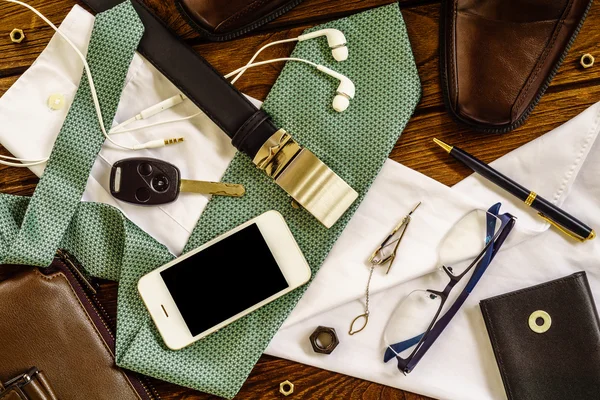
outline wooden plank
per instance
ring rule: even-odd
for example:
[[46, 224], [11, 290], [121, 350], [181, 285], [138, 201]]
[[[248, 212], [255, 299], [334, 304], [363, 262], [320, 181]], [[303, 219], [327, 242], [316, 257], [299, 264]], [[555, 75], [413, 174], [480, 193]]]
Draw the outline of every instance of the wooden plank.
[[[27, 168], [17, 168], [0, 165], [0, 193], [4, 193], [16, 195], [30, 196], [33, 192], [38, 181], [38, 178]], [[5, 148], [0, 145], [0, 154], [10, 156], [10, 153]]]
[[[50, 27], [32, 12], [17, 4], [2, 2], [0, 9], [0, 45], [0, 77], [22, 73], [27, 67], [31, 65], [45, 47], [54, 33]], [[27, 2], [36, 8], [57, 26], [63, 21], [69, 11], [76, 3], [72, 0], [57, 0], [52, 2], [41, 0], [33, 0]], [[18, 28], [24, 30], [25, 38], [21, 43], [16, 44], [11, 41], [9, 35], [14, 28]]]
[[[408, 28], [423, 87], [423, 98], [421, 103], [423, 107], [441, 104], [441, 99], [437, 66], [437, 23], [439, 16], [439, 5], [434, 4], [416, 8], [410, 8], [402, 12]], [[195, 50], [205, 57], [219, 72], [225, 74], [244, 64], [263, 45], [269, 42], [299, 35], [311, 25], [307, 24], [278, 32], [258, 33], [232, 41], [221, 43], [202, 43], [194, 46]], [[38, 28], [32, 28], [36, 33], [35, 40], [28, 40], [17, 47], [12, 43], [7, 44], [0, 41], [0, 51], [6, 52], [7, 56], [0, 60], [0, 78], [4, 75], [23, 72], [35, 59], [43, 49], [49, 40], [49, 36], [40, 39], [45, 33], [50, 34], [50, 29]], [[261, 99], [265, 98], [283, 66], [283, 62], [249, 70], [237, 84], [238, 88], [248, 95]], [[289, 56], [294, 47], [295, 43], [289, 43], [267, 49], [261, 59]], [[70, 8], [73, 0], [59, 0], [63, 7]], [[17, 20], [27, 13], [9, 14], [13, 20]], [[0, 95], [4, 92], [0, 85]]]
[[[0, 54], [4, 54], [0, 62], [0, 77], [23, 72], [35, 59], [47, 44], [55, 32], [31, 12], [16, 4], [8, 4], [1, 7], [0, 16], [3, 23], [0, 29]], [[302, 29], [293, 30], [298, 35], [305, 29], [316, 24], [393, 2], [389, 0], [356, 0], [340, 2], [336, 0], [308, 0], [288, 13], [269, 24], [260, 28], [253, 34], [248, 35], [243, 38], [255, 41], [254, 36], [262, 37], [269, 36], [269, 32], [282, 30], [286, 27], [301, 25]], [[192, 44], [200, 42], [198, 36], [178, 13], [172, 1], [167, 2], [159, 0], [145, 0], [149, 7], [174, 31]], [[64, 19], [73, 6], [77, 4], [87, 8], [82, 1], [66, 0], [57, 0], [53, 3], [42, 0], [34, 0], [29, 3], [38, 9], [58, 26]], [[14, 27], [23, 29], [27, 38], [20, 44], [13, 44], [8, 37], [10, 32]], [[227, 53], [228, 45], [237, 41], [216, 44], [223, 53]], [[416, 0], [404, 0], [400, 3], [414, 4]], [[241, 58], [236, 59], [230, 55], [237, 53], [230, 53], [229, 57], [234, 61], [243, 62]]]
[[[315, 24], [342, 17], [376, 7], [396, 2], [404, 6], [411, 6], [432, 2], [429, 0], [401, 0], [397, 1], [389, 0], [347, 0], [343, 1], [335, 0], [306, 0], [287, 13], [267, 24], [257, 29], [256, 32], [271, 31], [277, 31], [298, 25]], [[172, 1], [167, 2], [160, 0], [146, 0], [146, 4], [162, 19], [174, 30], [185, 39], [191, 39], [197, 41], [204, 41], [183, 19], [179, 18], [177, 9]], [[439, 0], [432, 0], [438, 3]]]
[[[559, 70], [552, 82], [552, 85], [577, 84], [600, 79], [600, 5], [593, 3], [584, 24]], [[586, 53], [591, 53], [596, 59], [598, 63], [588, 69], [584, 69], [580, 64], [580, 57]]]
[[7, 77], [3, 78], [0, 78], [0, 98], [14, 83], [19, 77], [18, 75], [15, 75]]
[[[460, 146], [489, 162], [533, 139], [573, 117], [597, 100], [600, 92], [596, 85], [600, 80], [600, 69], [596, 66], [584, 71], [578, 65], [579, 56], [585, 52], [598, 52], [600, 7], [594, 4], [578, 38], [548, 91], [526, 124], [516, 131], [503, 135], [478, 135], [452, 120], [443, 107], [439, 83], [438, 54], [438, 34], [439, 6], [437, 0], [414, 8], [415, 2], [405, 0], [401, 2], [423, 87], [423, 98], [410, 122], [391, 155], [393, 159], [450, 186], [470, 174], [469, 170], [439, 150], [431, 141], [434, 136]], [[199, 44], [195, 34], [172, 10], [172, 2], [148, 0], [149, 5], [168, 17], [169, 25], [188, 39], [222, 74], [238, 67], [266, 42], [299, 34], [306, 28], [325, 21], [391, 2], [387, 0], [307, 0], [291, 12], [248, 36], [231, 42]], [[263, 356], [237, 398], [281, 399], [278, 389], [279, 382], [288, 379], [296, 384], [295, 395], [299, 398], [354, 398], [424, 400], [421, 396], [413, 395], [372, 383], [279, 359]], [[16, 76], [31, 64], [54, 33], [29, 13], [9, 5], [0, 9], [0, 18], [3, 22], [0, 33], [0, 95], [15, 82]], [[0, 167], [0, 192], [24, 195], [32, 195], [37, 179], [28, 169]], [[283, 65], [273, 65], [249, 71], [238, 84], [245, 93], [264, 99]], [[60, 22], [75, 3], [73, 0], [57, 0], [53, 2], [33, 0], [31, 2], [55, 22]], [[156, 385], [164, 399], [207, 399], [215, 397], [156, 380]], [[112, 315], [116, 314], [117, 284], [103, 283], [101, 292], [103, 301]], [[26, 30], [27, 40], [20, 45], [9, 43], [8, 34], [13, 27], [20, 27]], [[293, 48], [292, 44], [275, 48], [265, 56], [276, 57], [288, 55]], [[0, 154], [7, 154], [1, 147]]]
[[[279, 393], [279, 384], [287, 379], [294, 384], [294, 393], [289, 398], [304, 399], [335, 400], [339, 399], [406, 400], [433, 400], [426, 397], [344, 375], [334, 373], [318, 368], [296, 363], [286, 360], [263, 355], [257, 363], [248, 379], [238, 394], [235, 398], [240, 399], [280, 400], [285, 397]], [[217, 397], [170, 384], [162, 381], [151, 380], [163, 400], [200, 400], [219, 399]]]
[[[423, 87], [423, 97], [419, 107], [438, 107], [443, 104], [441, 89], [439, 82], [438, 45], [439, 4], [432, 3], [424, 6], [403, 8], [403, 14], [408, 30]], [[35, 59], [48, 42], [52, 32], [50, 28], [42, 26], [39, 18], [35, 17], [28, 22], [24, 22], [24, 17], [30, 15], [20, 10], [14, 5], [10, 5], [6, 16], [7, 22], [3, 25], [10, 27], [32, 25], [26, 29], [27, 39], [20, 45], [12, 44], [8, 38], [9, 28], [0, 29], [0, 47], [3, 56], [0, 62], [0, 77], [23, 72]], [[271, 41], [296, 36], [315, 23], [307, 23], [286, 29], [280, 29], [275, 32], [260, 32], [231, 41], [222, 43], [201, 43], [193, 47], [222, 73], [226, 73], [242, 65], [261, 46]], [[553, 81], [551, 86], [567, 84], [584, 84], [591, 80], [600, 80], [600, 67], [595, 66], [584, 71], [579, 65], [579, 56], [585, 52], [594, 52], [600, 39], [600, 14], [598, 6], [593, 6], [580, 34]], [[238, 84], [239, 88], [247, 94], [260, 99], [265, 98], [283, 65], [277, 64], [249, 70]], [[169, 15], [168, 24], [177, 30], [181, 29], [182, 20], [170, 11], [171, 2], [158, 2], [153, 0], [149, 3], [161, 15]], [[330, 1], [309, 0], [292, 11], [286, 18], [292, 22], [294, 13], [304, 15], [308, 12], [305, 8], [316, 2], [326, 12], [335, 13], [335, 8]], [[288, 56], [295, 44], [291, 43], [271, 48], [264, 54], [264, 58]], [[48, 13], [52, 20], [61, 22], [65, 15], [46, 5], [37, 0], [34, 4], [41, 4], [41, 10]], [[364, 8], [369, 8], [386, 2], [378, 0], [348, 2], [360, 4]], [[68, 11], [74, 4], [73, 0], [58, 0], [59, 6]], [[326, 19], [333, 14], [318, 14], [320, 18]]]

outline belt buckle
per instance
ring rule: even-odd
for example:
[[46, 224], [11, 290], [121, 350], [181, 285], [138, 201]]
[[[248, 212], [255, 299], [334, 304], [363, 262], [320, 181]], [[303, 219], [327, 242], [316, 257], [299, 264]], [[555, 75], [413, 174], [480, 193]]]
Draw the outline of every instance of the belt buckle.
[[253, 160], [254, 164], [268, 175], [300, 205], [310, 213], [321, 223], [328, 228], [334, 225], [358, 197], [358, 193], [308, 149], [301, 147], [285, 130], [280, 129], [271, 136], [260, 148]]

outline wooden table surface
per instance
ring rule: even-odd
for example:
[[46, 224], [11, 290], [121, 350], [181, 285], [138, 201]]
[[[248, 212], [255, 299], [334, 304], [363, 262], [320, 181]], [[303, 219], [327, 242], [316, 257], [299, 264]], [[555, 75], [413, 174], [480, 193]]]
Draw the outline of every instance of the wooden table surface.
[[[389, 157], [447, 185], [452, 185], [469, 175], [469, 170], [443, 153], [431, 140], [434, 136], [463, 148], [486, 162], [490, 162], [560, 125], [578, 114], [599, 99], [600, 65], [584, 70], [579, 64], [579, 59], [584, 52], [600, 57], [600, 6], [594, 3], [579, 35], [549, 88], [525, 125], [515, 131], [502, 135], [479, 134], [453, 121], [445, 110], [439, 78], [439, 62], [438, 49], [440, 0], [400, 0], [400, 5], [407, 27], [423, 88], [423, 96], [414, 114]], [[172, 1], [146, 0], [147, 4], [181, 36], [222, 73], [226, 73], [244, 64], [259, 47], [270, 41], [298, 36], [305, 28], [393, 2], [388, 0], [307, 0], [287, 14], [247, 36], [225, 43], [203, 43], [176, 12]], [[261, 399], [282, 398], [278, 391], [279, 383], [287, 379], [295, 383], [295, 392], [290, 398], [323, 399], [392, 399], [420, 400], [424, 397], [355, 378], [263, 355], [237, 397], [243, 399]], [[48, 42], [54, 32], [30, 12], [13, 4], [1, 3], [0, 12], [0, 96], [4, 93], [32, 63]], [[281, 65], [273, 64], [257, 69], [250, 69], [237, 84], [240, 91], [263, 100], [281, 69]], [[0, 171], [0, 192], [18, 195], [31, 195], [38, 180], [28, 169], [2, 167]], [[76, 2], [72, 0], [30, 0], [29, 2], [56, 24], [61, 22]], [[164, 399], [207, 399], [216, 397], [155, 380], [156, 387]], [[103, 301], [112, 314], [116, 313], [116, 283], [105, 282], [101, 291]], [[265, 58], [288, 56], [294, 46], [290, 44], [275, 47], [266, 52]], [[27, 40], [17, 45], [9, 41], [9, 33], [14, 27], [23, 28]], [[1, 154], [8, 153], [0, 146]], [[410, 379], [399, 375], [398, 379]]]

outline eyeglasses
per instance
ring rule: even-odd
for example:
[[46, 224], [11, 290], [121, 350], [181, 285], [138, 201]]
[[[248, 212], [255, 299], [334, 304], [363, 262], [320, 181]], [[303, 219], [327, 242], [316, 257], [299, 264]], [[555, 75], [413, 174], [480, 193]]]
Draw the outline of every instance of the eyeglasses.
[[[384, 360], [386, 362], [395, 357], [398, 362], [398, 368], [405, 374], [410, 373], [443, 331], [460, 308], [487, 268], [513, 227], [516, 220], [511, 214], [497, 215], [501, 204], [496, 204], [488, 210], [473, 210], [458, 221], [445, 236], [439, 247], [439, 260], [442, 269], [450, 280], [442, 292], [430, 289], [413, 291], [399, 303], [388, 322], [384, 332], [384, 341], [386, 345]], [[451, 291], [466, 275], [471, 277], [462, 291], [451, 304], [446, 304]], [[446, 312], [441, 315], [445, 306], [449, 306]]]

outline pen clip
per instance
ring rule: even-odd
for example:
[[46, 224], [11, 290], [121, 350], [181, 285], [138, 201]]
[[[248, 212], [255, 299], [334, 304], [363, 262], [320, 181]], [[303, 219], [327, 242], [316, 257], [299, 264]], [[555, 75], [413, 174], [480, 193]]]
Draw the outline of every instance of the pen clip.
[[568, 230], [560, 225], [554, 221], [550, 219], [540, 212], [538, 212], [538, 215], [547, 222], [554, 227], [564, 234], [572, 238], [581, 242], [585, 242], [586, 240], [590, 240], [594, 238], [595, 234], [593, 230], [588, 237], [584, 238]]

